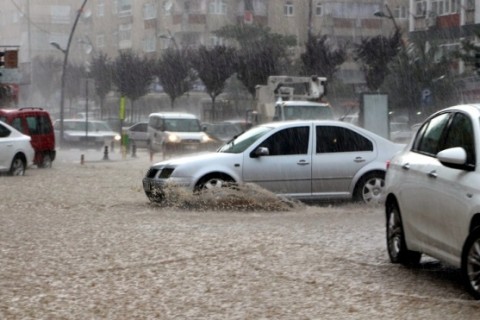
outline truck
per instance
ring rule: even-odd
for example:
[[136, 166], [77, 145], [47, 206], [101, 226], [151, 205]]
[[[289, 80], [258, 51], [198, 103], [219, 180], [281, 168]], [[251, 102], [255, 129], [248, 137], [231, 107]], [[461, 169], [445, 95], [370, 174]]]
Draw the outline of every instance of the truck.
[[279, 75], [268, 77], [266, 85], [257, 85], [254, 106], [252, 110], [247, 111], [247, 121], [253, 124], [256, 124], [273, 121], [297, 120], [316, 119], [334, 119], [334, 114], [330, 105], [323, 100], [326, 93], [326, 86], [327, 80], [325, 77], [311, 76], [292, 76]]

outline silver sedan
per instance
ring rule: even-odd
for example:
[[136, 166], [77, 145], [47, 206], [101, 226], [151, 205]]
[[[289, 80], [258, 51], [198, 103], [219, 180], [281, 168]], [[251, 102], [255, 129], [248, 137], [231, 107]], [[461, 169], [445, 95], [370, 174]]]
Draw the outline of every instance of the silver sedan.
[[384, 180], [387, 161], [405, 146], [396, 144], [373, 133], [348, 123], [329, 120], [295, 121], [269, 123], [252, 128], [226, 144], [215, 152], [194, 155], [163, 161], [152, 165], [143, 179], [144, 192], [152, 202], [160, 202], [164, 200], [166, 187], [171, 185], [184, 187], [194, 192], [204, 189], [220, 187], [233, 184], [254, 183], [276, 194], [302, 200], [317, 200], [350, 199], [366, 202], [376, 202], [383, 199]]

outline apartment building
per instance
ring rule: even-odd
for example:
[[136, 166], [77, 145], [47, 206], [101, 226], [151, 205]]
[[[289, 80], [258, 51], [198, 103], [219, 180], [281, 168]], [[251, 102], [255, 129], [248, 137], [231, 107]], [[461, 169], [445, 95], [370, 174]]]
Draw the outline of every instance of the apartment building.
[[[409, 36], [412, 40], [417, 39], [421, 41], [439, 44], [442, 53], [446, 54], [460, 48], [462, 39], [468, 39], [475, 43], [477, 41], [475, 32], [480, 32], [480, 10], [476, 10], [480, 5], [480, 0], [410, 0], [409, 7], [411, 13], [409, 17]], [[475, 101], [480, 101], [480, 84], [478, 76], [471, 76], [471, 73], [465, 73], [470, 75], [459, 80], [462, 88], [462, 98], [464, 102]], [[464, 64], [460, 62], [453, 66], [460, 75], [464, 74], [465, 68]]]
[[[294, 52], [300, 54], [309, 35], [328, 35], [332, 44], [358, 43], [361, 38], [379, 35], [389, 35], [397, 28], [401, 29], [406, 38], [409, 31], [414, 31], [411, 12], [416, 8], [418, 0], [364, 0], [360, 1], [348, 0], [335, 1], [323, 0], [135, 0], [88, 0], [83, 11], [78, 12], [84, 0], [13, 0], [5, 3], [0, 10], [0, 19], [2, 26], [0, 33], [0, 45], [5, 43], [19, 45], [22, 82], [26, 84], [32, 60], [36, 55], [54, 55], [62, 59], [63, 55], [60, 49], [66, 48], [75, 18], [80, 17], [69, 50], [69, 61], [81, 63], [89, 60], [90, 56], [96, 52], [103, 52], [114, 58], [120, 50], [131, 50], [155, 57], [159, 56], [164, 49], [170, 46], [185, 47], [189, 46], [226, 44], [225, 40], [215, 36], [212, 32], [226, 25], [234, 23], [257, 23], [269, 27], [274, 32], [297, 36], [298, 46]], [[343, 81], [354, 84], [361, 84], [364, 77], [351, 57], [342, 67], [339, 76]], [[55, 48], [52, 43], [59, 44]]]

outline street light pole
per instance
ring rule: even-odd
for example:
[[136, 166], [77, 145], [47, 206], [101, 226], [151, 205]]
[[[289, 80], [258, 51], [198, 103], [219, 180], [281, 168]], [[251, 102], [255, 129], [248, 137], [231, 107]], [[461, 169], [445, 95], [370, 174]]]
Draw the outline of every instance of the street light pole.
[[86, 4], [87, 0], [84, 0], [79, 10], [78, 11], [68, 39], [67, 45], [65, 49], [63, 49], [56, 43], [50, 43], [56, 48], [63, 52], [64, 58], [62, 68], [61, 82], [60, 113], [60, 146], [63, 146], [64, 142], [64, 106], [65, 94], [66, 72], [67, 67], [69, 51], [73, 35], [80, 17]]

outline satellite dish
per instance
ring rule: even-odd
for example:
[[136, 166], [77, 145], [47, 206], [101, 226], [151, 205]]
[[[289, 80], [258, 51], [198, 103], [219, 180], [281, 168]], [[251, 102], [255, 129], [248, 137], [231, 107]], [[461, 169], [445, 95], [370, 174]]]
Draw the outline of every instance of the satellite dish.
[[83, 16], [86, 20], [87, 19], [91, 17], [92, 13], [92, 11], [90, 10], [86, 10], [85, 12], [84, 10]]
[[171, 0], [167, 0], [169, 1], [164, 1], [164, 2], [163, 6], [165, 11], [169, 12], [172, 9], [173, 3]]

